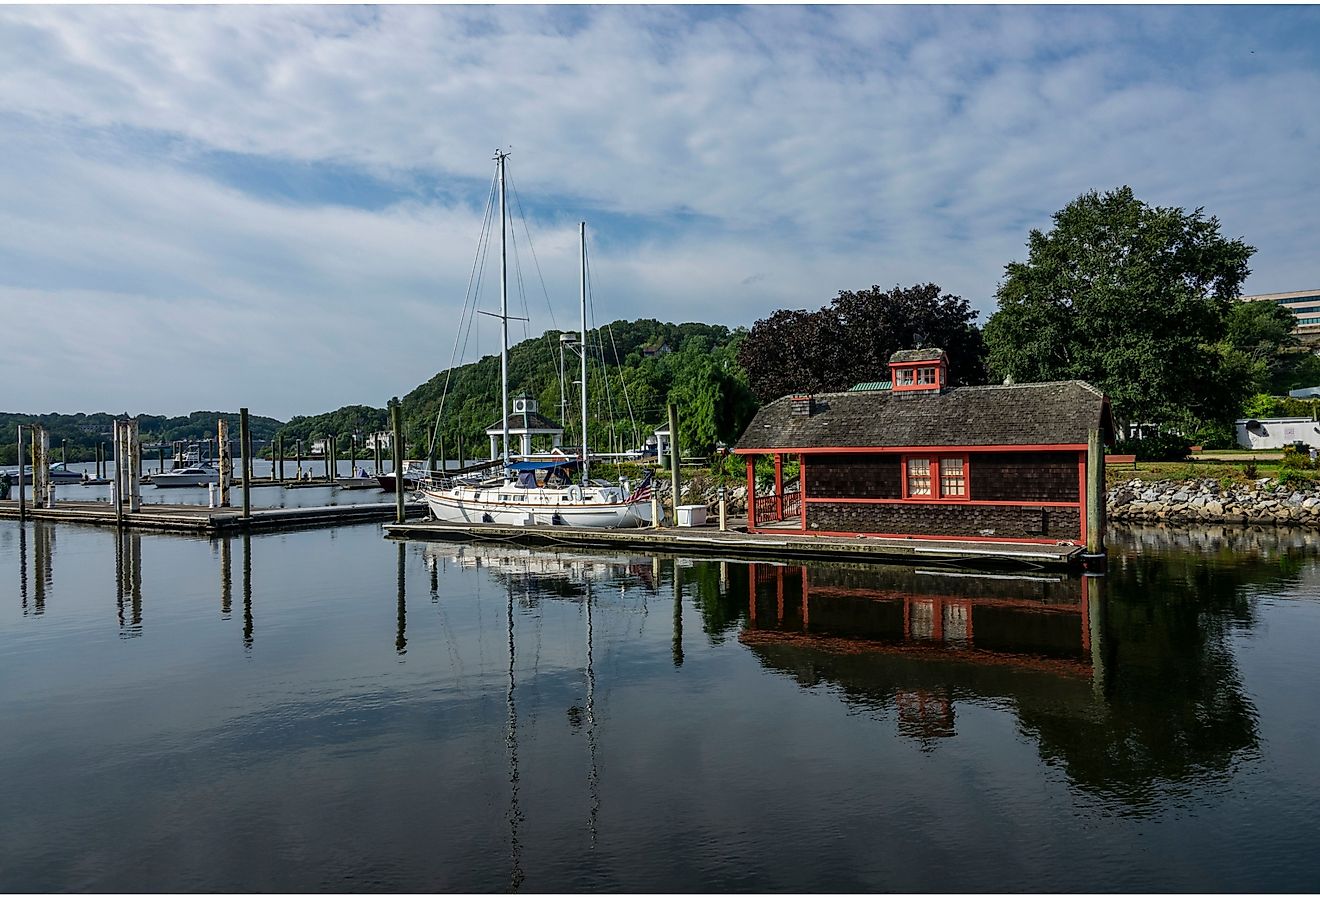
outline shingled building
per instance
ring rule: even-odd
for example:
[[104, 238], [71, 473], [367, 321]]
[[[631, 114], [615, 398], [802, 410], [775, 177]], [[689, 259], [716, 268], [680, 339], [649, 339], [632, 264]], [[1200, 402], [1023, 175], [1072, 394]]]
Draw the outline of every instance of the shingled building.
[[[734, 449], [747, 460], [749, 531], [784, 530], [833, 535], [1088, 544], [1095, 551], [1103, 551], [1103, 441], [1113, 439], [1108, 399], [1098, 389], [1079, 381], [949, 388], [947, 355], [940, 349], [898, 351], [890, 358], [890, 381], [862, 384], [847, 393], [783, 396], [760, 409]], [[774, 490], [756, 488], [755, 465], [761, 455], [774, 459]]]

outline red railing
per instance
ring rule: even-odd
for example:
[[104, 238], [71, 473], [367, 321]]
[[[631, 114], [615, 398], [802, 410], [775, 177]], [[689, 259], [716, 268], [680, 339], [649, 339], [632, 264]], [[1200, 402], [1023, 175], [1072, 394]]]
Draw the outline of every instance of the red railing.
[[754, 503], [755, 518], [753, 526], [771, 523], [800, 517], [802, 508], [801, 501], [801, 491], [796, 489], [785, 492], [782, 496], [771, 495], [767, 496], [756, 496]]

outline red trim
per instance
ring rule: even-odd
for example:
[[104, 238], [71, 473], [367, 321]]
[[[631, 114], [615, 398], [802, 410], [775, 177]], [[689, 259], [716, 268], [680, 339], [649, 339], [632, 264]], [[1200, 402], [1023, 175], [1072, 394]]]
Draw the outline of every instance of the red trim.
[[[1046, 545], [1067, 544], [1077, 548], [1076, 543], [1070, 540], [1061, 540], [1053, 538], [1021, 538], [950, 535], [876, 533], [853, 531], [827, 531], [811, 530], [811, 535], [858, 538], [856, 537], [916, 541], [965, 542], [982, 542], [1011, 544], [1031, 544]], [[784, 531], [792, 533], [798, 531]]]
[[1071, 444], [1023, 444], [940, 446], [833, 447], [786, 447], [735, 449], [733, 453], [748, 456], [764, 454], [788, 454], [792, 453], [813, 454], [845, 454], [906, 453], [916, 454], [929, 453], [1010, 452], [1017, 451], [1086, 451], [1086, 444], [1075, 443]]
[[783, 521], [783, 456], [775, 453], [774, 458], [775, 492], [775, 509], [776, 521]]
[[807, 529], [805, 475], [805, 459], [799, 455], [799, 486], [800, 506], [801, 528], [804, 533]]
[[[903, 502], [916, 503], [938, 502], [943, 503], [970, 503], [970, 461], [967, 453], [948, 453], [944, 454], [924, 453], [904, 454], [901, 461], [901, 485]], [[962, 458], [963, 464], [964, 492], [963, 496], [944, 496], [940, 479], [940, 463], [944, 458]], [[908, 491], [908, 462], [912, 458], [928, 460], [931, 491], [928, 496], [909, 496]]]
[[749, 532], [755, 532], [756, 517], [755, 516], [755, 489], [754, 474], [755, 460], [753, 456], [748, 455], [747, 460], [746, 474], [747, 478], [747, 502], [748, 524]]
[[1037, 507], [1048, 508], [1052, 507], [1069, 508], [1079, 507], [1078, 503], [1068, 502], [976, 500], [951, 498], [946, 500], [918, 498], [910, 499], [875, 498], [850, 498], [804, 497], [804, 501], [816, 503], [871, 504], [953, 504], [977, 506], [992, 506], [1032, 508]]

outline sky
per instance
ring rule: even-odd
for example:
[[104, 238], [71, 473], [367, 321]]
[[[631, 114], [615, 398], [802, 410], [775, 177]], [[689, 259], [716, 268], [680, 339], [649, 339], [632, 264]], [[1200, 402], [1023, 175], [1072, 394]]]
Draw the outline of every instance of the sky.
[[[1320, 7], [528, 6], [243, 6], [0, 6], [0, 309], [8, 338], [0, 363], [0, 411], [176, 414], [241, 407], [282, 419], [358, 403], [381, 406], [447, 367], [499, 349], [498, 323], [482, 315], [457, 359], [454, 340], [478, 251], [497, 149], [506, 149], [515, 209], [511, 299], [511, 342], [575, 322], [579, 275], [577, 221], [586, 220], [595, 320], [650, 318], [747, 326], [781, 308], [821, 308], [840, 291], [935, 282], [989, 317], [1005, 264], [1025, 258], [1027, 235], [1081, 193], [1130, 185], [1142, 201], [1217, 215], [1224, 233], [1256, 246], [1247, 294], [1320, 288]], [[497, 273], [487, 255], [477, 302], [498, 310]]]

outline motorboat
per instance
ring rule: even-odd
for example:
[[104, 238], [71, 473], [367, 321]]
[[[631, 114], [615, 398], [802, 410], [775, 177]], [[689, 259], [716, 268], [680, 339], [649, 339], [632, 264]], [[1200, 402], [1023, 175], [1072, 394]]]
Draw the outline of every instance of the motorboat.
[[152, 476], [151, 483], [158, 488], [187, 487], [194, 487], [220, 483], [220, 472], [217, 468], [204, 464], [200, 464], [176, 469], [168, 472], [158, 472]]

